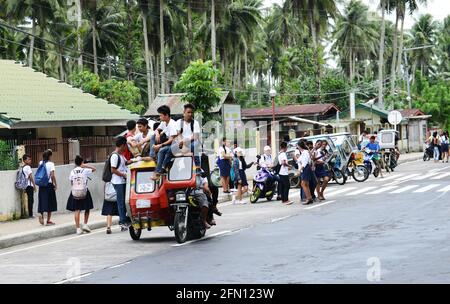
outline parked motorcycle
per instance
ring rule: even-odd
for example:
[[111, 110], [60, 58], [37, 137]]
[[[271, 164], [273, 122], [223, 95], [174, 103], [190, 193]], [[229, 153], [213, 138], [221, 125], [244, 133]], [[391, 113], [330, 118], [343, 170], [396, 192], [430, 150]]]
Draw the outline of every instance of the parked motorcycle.
[[379, 172], [380, 174], [378, 166], [377, 168], [373, 160], [376, 154], [375, 152], [368, 149], [365, 149], [364, 151], [365, 155], [364, 156], [364, 164], [366, 167], [369, 173], [369, 175], [373, 173], [375, 177], [378, 177], [379, 174]]
[[433, 148], [429, 145], [427, 145], [426, 149], [425, 149], [423, 157], [423, 161], [429, 161], [432, 157], [433, 159], [434, 153]]
[[261, 168], [256, 174], [253, 180], [253, 188], [252, 193], [250, 197], [250, 202], [255, 203], [261, 198], [265, 198], [269, 201], [272, 200], [277, 188], [277, 183], [276, 179], [275, 174], [266, 168]]

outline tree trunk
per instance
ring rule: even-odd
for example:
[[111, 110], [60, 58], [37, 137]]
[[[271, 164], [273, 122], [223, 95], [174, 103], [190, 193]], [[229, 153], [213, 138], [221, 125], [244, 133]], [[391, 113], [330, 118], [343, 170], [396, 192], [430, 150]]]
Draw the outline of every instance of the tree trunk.
[[237, 79], [237, 85], [238, 89], [240, 89], [242, 88], [241, 75], [241, 70], [242, 62], [240, 54], [240, 52], [238, 52], [238, 57], [237, 64], [238, 62]]
[[59, 59], [60, 76], [60, 80], [63, 81], [64, 81], [64, 76], [63, 59], [63, 55], [62, 57], [63, 50], [61, 45], [59, 48], [58, 60]]
[[383, 109], [384, 108], [383, 101], [383, 83], [384, 81], [383, 76], [384, 54], [385, 32], [385, 0], [381, 0], [381, 27], [379, 51], [378, 73], [379, 80], [378, 93], [378, 106]]
[[353, 53], [350, 49], [349, 64], [349, 72], [350, 84], [352, 87], [353, 83]]
[[94, 74], [98, 75], [98, 71], [97, 54], [96, 35], [96, 21], [95, 17], [93, 17], [91, 22], [92, 30], [92, 38], [93, 48], [94, 66]]
[[189, 61], [193, 60], [193, 35], [192, 16], [192, 10], [191, 5], [192, 0], [188, 0], [187, 3], [187, 16], [188, 20], [187, 24], [188, 38], [189, 58]]
[[262, 73], [260, 72], [258, 72], [258, 81], [259, 87], [258, 85], [259, 89], [257, 94], [258, 104], [259, 105], [261, 105], [261, 99], [262, 95], [261, 97], [262, 87]]
[[244, 46], [244, 69], [245, 73], [244, 78], [244, 86], [247, 87], [248, 77], [248, 61], [247, 46]]
[[398, 31], [399, 11], [398, 13], [399, 8], [397, 8], [395, 25], [393, 41], [393, 50], [391, 66], [391, 80], [390, 85], [391, 95], [395, 94], [394, 93], [396, 82], [396, 69], [397, 49]]
[[78, 70], [80, 73], [83, 69], [82, 49], [82, 45], [81, 32], [80, 34], [82, 23], [82, 13], [81, 0], [76, 0], [77, 10], [77, 50], [79, 55], [78, 58]]
[[155, 79], [154, 66], [153, 62], [154, 60], [154, 56], [153, 52], [149, 50], [150, 56], [148, 60], [149, 60], [150, 65], [149, 69], [150, 67], [151, 83], [151, 94], [153, 97], [153, 101], [156, 96], [155, 85]]
[[33, 62], [34, 44], [36, 32], [36, 24], [34, 15], [33, 14], [31, 19], [32, 25], [32, 35], [30, 39], [30, 45], [28, 59], [28, 66], [31, 68], [33, 68]]
[[404, 30], [404, 24], [405, 16], [404, 11], [403, 13], [400, 20], [400, 31], [399, 44], [399, 48], [397, 60], [396, 65], [396, 71], [399, 75], [399, 79], [401, 77], [400, 74], [401, 65], [402, 59], [403, 46]]
[[[216, 66], [216, 34], [215, 15], [215, 0], [211, 0], [211, 48], [212, 62], [214, 69]], [[213, 80], [216, 81], [216, 79]]]
[[147, 79], [147, 88], [148, 106], [150, 105], [154, 98], [153, 93], [153, 89], [151, 84], [150, 63], [149, 47], [148, 42], [148, 37], [147, 20], [147, 16], [145, 12], [141, 12], [141, 16], [143, 25], [144, 47], [145, 51], [146, 75]]
[[161, 71], [161, 94], [165, 94], [165, 50], [164, 43], [165, 39], [164, 34], [164, 0], [160, 0], [160, 7], [159, 16], [160, 20], [159, 24], [160, 30], [160, 61], [161, 67], [160, 65]]

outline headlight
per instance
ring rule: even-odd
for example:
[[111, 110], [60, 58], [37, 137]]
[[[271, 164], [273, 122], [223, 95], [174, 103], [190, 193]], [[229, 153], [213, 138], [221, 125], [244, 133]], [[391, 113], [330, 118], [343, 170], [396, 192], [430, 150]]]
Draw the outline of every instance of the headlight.
[[186, 194], [184, 193], [177, 193], [176, 196], [176, 201], [186, 201]]

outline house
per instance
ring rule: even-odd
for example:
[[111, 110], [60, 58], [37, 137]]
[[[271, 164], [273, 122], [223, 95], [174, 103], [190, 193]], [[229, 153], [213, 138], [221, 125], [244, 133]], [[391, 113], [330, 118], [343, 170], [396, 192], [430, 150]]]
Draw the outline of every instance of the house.
[[[355, 105], [355, 115], [354, 119], [351, 118], [349, 109], [339, 114], [339, 119], [328, 120], [328, 122], [334, 126], [337, 132], [349, 132], [353, 134], [361, 134], [362, 130], [367, 130], [371, 134], [382, 129], [392, 129], [395, 127], [388, 122], [389, 111], [380, 108], [369, 102]], [[410, 109], [406, 110], [399, 110], [402, 115], [402, 120], [397, 127], [400, 139], [398, 143], [400, 150], [410, 152], [419, 151], [423, 151], [423, 143], [425, 140], [427, 132], [427, 121], [431, 116], [424, 113], [417, 109]]]
[[53, 158], [56, 164], [64, 164], [69, 162], [68, 153], [69, 139], [79, 138], [81, 154], [89, 161], [103, 161], [109, 150], [113, 147], [112, 136], [122, 131], [127, 121], [133, 119], [137, 119], [138, 115], [117, 106], [58, 80], [36, 71], [17, 62], [6, 60], [0, 60], [0, 139], [12, 142], [16, 145], [25, 145], [25, 152], [30, 154], [36, 163], [44, 149], [51, 148], [54, 152]]
[[330, 103], [324, 104], [303, 104], [276, 106], [273, 112], [271, 107], [261, 108], [250, 108], [242, 109], [242, 121], [245, 123], [254, 122], [261, 132], [258, 133], [259, 151], [262, 151], [262, 147], [272, 144], [271, 135], [271, 124], [274, 114], [276, 122], [278, 122], [277, 145], [280, 140], [288, 136], [291, 138], [298, 138], [307, 135], [320, 134], [326, 132], [333, 132], [332, 126], [327, 124], [323, 124], [322, 120], [325, 120], [335, 116], [339, 110], [335, 104]]

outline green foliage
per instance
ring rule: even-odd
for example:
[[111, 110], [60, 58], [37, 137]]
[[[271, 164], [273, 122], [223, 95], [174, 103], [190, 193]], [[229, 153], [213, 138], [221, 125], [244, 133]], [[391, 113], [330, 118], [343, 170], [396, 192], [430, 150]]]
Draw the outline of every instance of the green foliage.
[[18, 168], [18, 163], [17, 158], [14, 154], [13, 149], [4, 141], [0, 141], [0, 170], [14, 170]]
[[432, 121], [438, 124], [443, 128], [450, 129], [450, 89], [449, 82], [444, 80], [440, 80], [431, 85], [427, 82], [425, 82], [423, 87], [422, 96], [417, 99], [415, 106], [419, 108], [424, 112], [432, 115]]
[[214, 85], [214, 78], [219, 77], [219, 71], [213, 67], [211, 61], [204, 62], [200, 60], [192, 62], [184, 72], [177, 83], [176, 83], [174, 88], [176, 92], [186, 93], [181, 100], [191, 103], [196, 107], [196, 111], [200, 112], [207, 121], [210, 117], [208, 111], [219, 103], [221, 94], [219, 89]]
[[105, 99], [132, 112], [142, 114], [145, 108], [141, 101], [141, 96], [140, 89], [134, 85], [133, 81], [120, 81], [113, 79], [101, 81], [97, 75], [86, 71], [73, 75], [72, 80], [73, 86], [80, 88], [84, 91]]
[[100, 81], [99, 76], [92, 73], [88, 71], [84, 71], [79, 73], [75, 74], [72, 75], [71, 80], [73, 86], [82, 89], [84, 92], [89, 93], [94, 95], [98, 95], [99, 91]]

